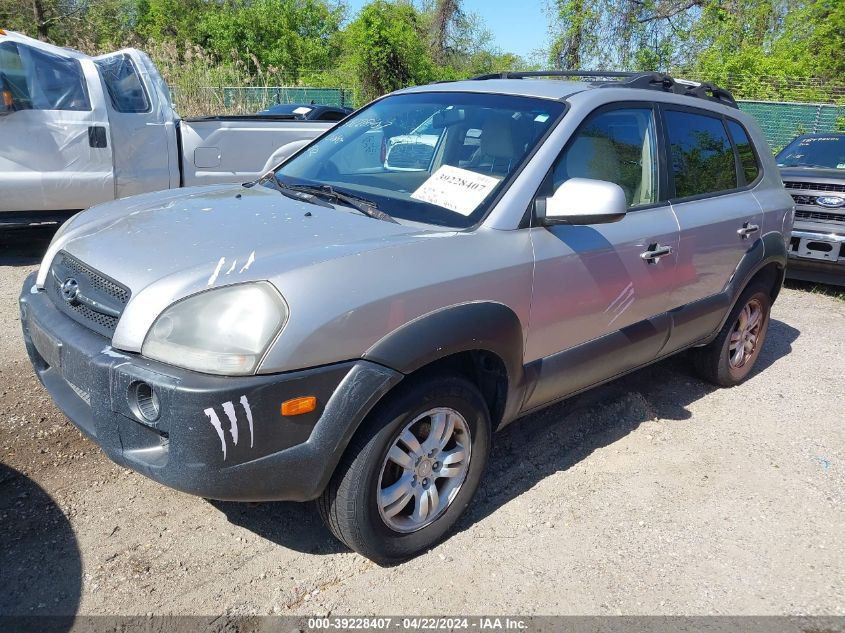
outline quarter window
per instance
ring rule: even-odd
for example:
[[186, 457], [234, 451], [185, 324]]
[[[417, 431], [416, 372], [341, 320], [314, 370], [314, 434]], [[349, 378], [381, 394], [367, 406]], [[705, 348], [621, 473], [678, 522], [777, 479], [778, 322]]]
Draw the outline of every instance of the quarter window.
[[728, 127], [733, 140], [738, 152], [740, 162], [745, 178], [746, 185], [756, 180], [759, 173], [759, 168], [755, 154], [752, 145], [744, 128], [738, 123], [732, 120], [728, 120]]
[[146, 92], [134, 64], [128, 55], [121, 55], [98, 60], [95, 62], [104, 81], [112, 103], [116, 111], [124, 113], [141, 113], [149, 111], [150, 106]]
[[678, 111], [666, 111], [666, 119], [670, 150], [671, 170], [674, 178], [675, 196], [681, 198], [735, 189], [738, 185], [736, 164], [733, 149], [721, 118]]
[[554, 166], [552, 174], [554, 191], [566, 180], [577, 177], [608, 181], [619, 185], [625, 193], [629, 206], [633, 207], [657, 202], [657, 146], [653, 110], [649, 107], [635, 107], [605, 111], [592, 116], [577, 132]]

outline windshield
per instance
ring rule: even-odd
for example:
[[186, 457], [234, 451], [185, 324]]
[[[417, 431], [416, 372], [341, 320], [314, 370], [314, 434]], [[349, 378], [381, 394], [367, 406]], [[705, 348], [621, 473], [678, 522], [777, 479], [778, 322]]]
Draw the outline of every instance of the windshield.
[[283, 186], [328, 185], [338, 191], [366, 199], [394, 218], [457, 228], [466, 228], [476, 223], [485, 215], [491, 202], [517, 171], [544, 135], [564, 113], [564, 104], [557, 101], [513, 96], [467, 93], [412, 93], [389, 96], [358, 112], [277, 170], [276, 177]]
[[797, 138], [779, 153], [776, 160], [779, 167], [794, 167], [798, 166], [837, 169], [845, 169], [845, 136], [837, 135], [829, 135], [825, 136], [803, 137]]

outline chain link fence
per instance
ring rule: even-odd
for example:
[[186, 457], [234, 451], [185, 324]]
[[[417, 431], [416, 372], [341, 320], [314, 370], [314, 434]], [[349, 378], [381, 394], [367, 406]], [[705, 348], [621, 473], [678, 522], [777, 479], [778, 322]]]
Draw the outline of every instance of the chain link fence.
[[773, 150], [778, 152], [795, 137], [802, 134], [839, 131], [845, 133], [845, 105], [838, 106], [829, 104], [784, 102], [754, 101], [739, 100], [738, 105], [741, 110], [755, 117]]
[[[845, 133], [845, 85], [814, 78], [789, 78], [743, 74], [728, 74], [721, 77], [683, 76], [687, 79], [712, 82], [732, 92], [741, 110], [755, 117], [773, 149], [778, 151], [799, 134], [840, 131]], [[205, 88], [208, 106], [221, 112], [236, 114], [254, 113], [276, 104], [297, 103], [331, 105], [355, 107], [355, 94], [351, 86], [340, 86], [328, 88], [291, 85], [287, 86], [226, 86]]]

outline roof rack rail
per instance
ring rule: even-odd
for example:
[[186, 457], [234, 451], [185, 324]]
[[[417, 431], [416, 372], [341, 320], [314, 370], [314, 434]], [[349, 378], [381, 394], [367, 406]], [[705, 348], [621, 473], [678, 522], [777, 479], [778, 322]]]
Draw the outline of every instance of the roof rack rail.
[[538, 78], [543, 77], [578, 77], [595, 79], [590, 85], [601, 88], [634, 88], [655, 90], [714, 101], [733, 108], [739, 108], [731, 92], [705, 81], [701, 83], [675, 79], [666, 73], [654, 72], [587, 71], [583, 70], [551, 70], [545, 71], [505, 72], [485, 74], [472, 79], [477, 80]]

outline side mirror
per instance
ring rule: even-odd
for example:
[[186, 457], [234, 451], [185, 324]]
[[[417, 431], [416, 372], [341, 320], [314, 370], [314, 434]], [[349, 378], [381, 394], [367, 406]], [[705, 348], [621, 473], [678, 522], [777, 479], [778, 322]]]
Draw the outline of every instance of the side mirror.
[[571, 224], [575, 225], [609, 223], [621, 220], [626, 214], [628, 205], [625, 193], [619, 185], [606, 181], [582, 178], [572, 178], [563, 182], [552, 197], [538, 199], [536, 203], [536, 213], [541, 224], [547, 226], [559, 224]]

